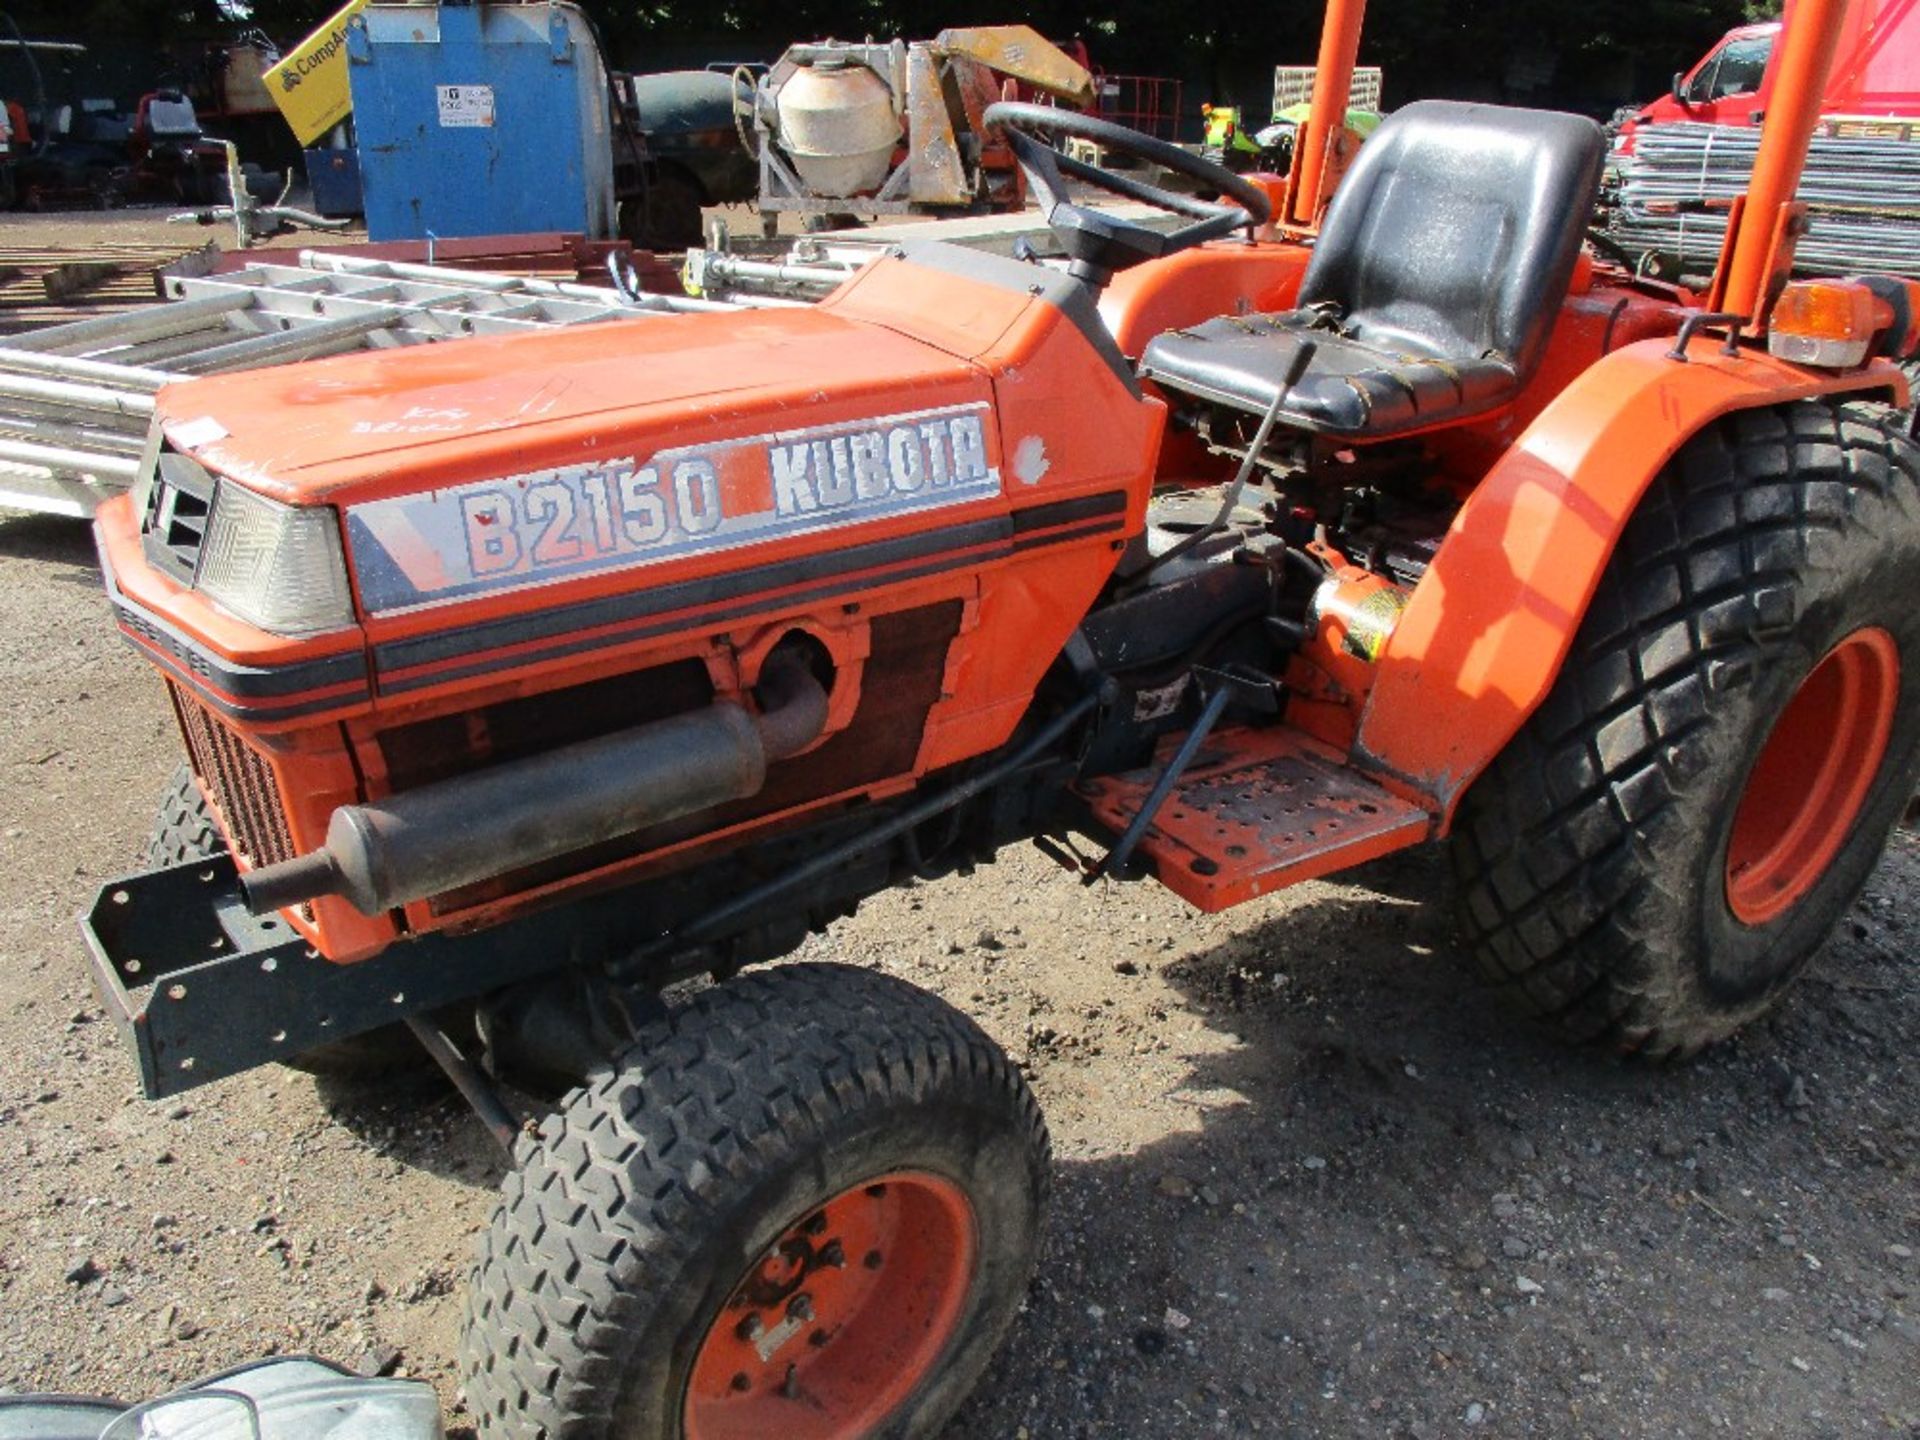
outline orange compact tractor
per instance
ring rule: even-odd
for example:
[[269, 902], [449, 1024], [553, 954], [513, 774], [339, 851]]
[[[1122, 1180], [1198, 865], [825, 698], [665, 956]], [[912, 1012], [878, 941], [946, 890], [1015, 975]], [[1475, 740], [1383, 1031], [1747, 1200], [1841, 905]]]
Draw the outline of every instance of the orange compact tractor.
[[[1605, 146], [1599, 127], [1565, 114], [1435, 102], [1408, 105], [1349, 157], [1342, 127], [1361, 4], [1335, 0], [1311, 119], [1285, 183], [1246, 178], [1098, 119], [1010, 102], [994, 108], [1058, 240], [1052, 263], [907, 243], [812, 307], [688, 315], [325, 360], [166, 388], [144, 483], [100, 512], [99, 545], [119, 625], [162, 675], [189, 754], [145, 871], [105, 887], [85, 923], [97, 982], [157, 1097], [270, 1061], [377, 1069], [425, 1046], [509, 1141], [491, 1076], [567, 1093], [523, 1137], [476, 1267], [464, 1342], [465, 1391], [487, 1437], [926, 1436], [960, 1403], [1023, 1297], [1048, 1186], [1048, 1135], [1020, 1073], [970, 1021], [900, 981], [849, 967], [795, 964], [740, 976], [892, 883], [964, 870], [1025, 837], [1091, 882], [1149, 876], [1212, 911], [1418, 843], [1451, 840], [1465, 926], [1491, 975], [1567, 1035], [1662, 1057], [1689, 1054], [1774, 1005], [1850, 903], [1914, 787], [1920, 731], [1920, 457], [1898, 418], [1920, 310], [1914, 289], [1876, 279], [1788, 283], [1802, 212], [1792, 199], [1845, 0], [1800, 0], [1784, 40], [1758, 166], [1708, 295], [1644, 282], [1583, 248]], [[1177, 169], [1233, 203], [1206, 204], [1061, 155], [1040, 137], [1079, 137]], [[1069, 180], [1177, 212], [1168, 232], [1075, 203]]]

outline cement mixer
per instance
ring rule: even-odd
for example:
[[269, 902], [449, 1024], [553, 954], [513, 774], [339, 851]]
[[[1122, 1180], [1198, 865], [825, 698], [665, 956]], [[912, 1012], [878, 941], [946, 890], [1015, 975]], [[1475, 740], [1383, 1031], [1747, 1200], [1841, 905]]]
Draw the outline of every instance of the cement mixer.
[[756, 87], [752, 109], [760, 172], [758, 203], [769, 235], [783, 212], [799, 212], [816, 224], [840, 216], [865, 217], [911, 213], [972, 213], [1018, 209], [1025, 202], [1019, 172], [1004, 144], [988, 137], [980, 116], [987, 106], [1003, 98], [1043, 97], [1078, 108], [1091, 104], [1095, 87], [1087, 69], [1026, 25], [945, 29], [933, 41], [845, 42], [829, 40], [790, 47]]

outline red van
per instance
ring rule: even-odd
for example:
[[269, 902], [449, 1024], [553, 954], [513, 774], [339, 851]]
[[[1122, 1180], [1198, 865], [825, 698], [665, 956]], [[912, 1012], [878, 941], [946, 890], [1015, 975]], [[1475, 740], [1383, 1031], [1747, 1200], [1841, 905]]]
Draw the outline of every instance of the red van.
[[[1838, 129], [1876, 130], [1888, 121], [1901, 128], [1920, 121], [1920, 8], [1911, 0], [1855, 0], [1848, 7], [1822, 110]], [[1638, 127], [1679, 122], [1750, 127], [1759, 125], [1766, 111], [1775, 74], [1774, 50], [1784, 22], [1774, 21], [1733, 28], [1691, 69], [1675, 75], [1670, 93], [1643, 106], [1620, 123], [1613, 149], [1617, 156], [1631, 152]], [[1790, 15], [1795, 0], [1787, 0], [1786, 12]]]

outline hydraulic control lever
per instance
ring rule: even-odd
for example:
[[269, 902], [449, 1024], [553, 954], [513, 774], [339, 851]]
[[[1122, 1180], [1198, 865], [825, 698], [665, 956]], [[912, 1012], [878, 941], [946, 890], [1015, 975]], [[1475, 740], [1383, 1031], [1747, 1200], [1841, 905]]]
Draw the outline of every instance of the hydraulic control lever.
[[1087, 871], [1082, 882], [1089, 885], [1105, 874], [1123, 876], [1128, 861], [1170, 794], [1229, 705], [1238, 702], [1260, 714], [1278, 715], [1281, 690], [1272, 678], [1244, 665], [1232, 665], [1219, 670], [1197, 668], [1192, 672], [1204, 691], [1212, 687], [1201, 713], [1161, 773], [1142, 806], [1108, 854]]

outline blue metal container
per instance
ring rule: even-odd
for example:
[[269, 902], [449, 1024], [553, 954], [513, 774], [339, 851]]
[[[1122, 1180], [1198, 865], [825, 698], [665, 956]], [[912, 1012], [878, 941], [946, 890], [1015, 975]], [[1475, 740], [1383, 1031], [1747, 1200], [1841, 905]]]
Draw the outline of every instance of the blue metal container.
[[554, 0], [547, 4], [469, 5], [371, 5], [352, 19], [346, 41], [367, 233], [373, 241], [559, 231], [604, 238], [615, 234], [615, 198], [608, 90], [603, 64], [588, 21], [575, 5]]
[[357, 217], [362, 214], [362, 194], [357, 153], [352, 148], [308, 148], [304, 153], [305, 167], [315, 212], [327, 218]]

